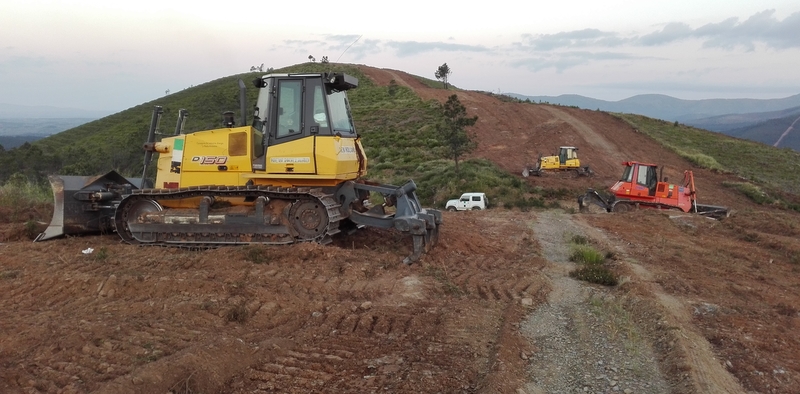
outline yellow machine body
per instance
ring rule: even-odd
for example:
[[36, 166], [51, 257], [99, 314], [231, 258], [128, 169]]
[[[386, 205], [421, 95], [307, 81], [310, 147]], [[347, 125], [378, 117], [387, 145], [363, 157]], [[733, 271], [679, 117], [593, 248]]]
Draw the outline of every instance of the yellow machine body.
[[549, 156], [540, 156], [535, 164], [526, 166], [523, 170], [522, 175], [526, 177], [533, 175], [540, 176], [546, 172], [571, 171], [578, 175], [591, 175], [592, 173], [588, 166], [582, 167], [577, 152], [578, 148], [570, 146], [561, 146], [557, 155]]

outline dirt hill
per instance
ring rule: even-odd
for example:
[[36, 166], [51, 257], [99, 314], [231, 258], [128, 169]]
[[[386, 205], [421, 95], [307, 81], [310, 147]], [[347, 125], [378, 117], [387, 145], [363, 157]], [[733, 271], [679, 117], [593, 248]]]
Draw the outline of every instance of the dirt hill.
[[[618, 214], [573, 214], [560, 210], [521, 211], [494, 209], [478, 212], [446, 212], [439, 245], [414, 266], [399, 264], [410, 248], [410, 241], [391, 231], [365, 229], [326, 246], [304, 244], [275, 248], [242, 247], [202, 251], [138, 247], [121, 243], [116, 235], [72, 238], [34, 244], [22, 237], [23, 223], [0, 223], [0, 393], [267, 393], [271, 392], [514, 393], [576, 392], [673, 393], [793, 393], [800, 382], [800, 341], [797, 337], [800, 273], [800, 214], [750, 203], [721, 184], [733, 176], [694, 169], [701, 202], [732, 207], [734, 215], [720, 222], [696, 216], [640, 211]], [[415, 90], [422, 98], [442, 101], [455, 92], [470, 114], [478, 115], [479, 149], [473, 153], [517, 175], [538, 153], [551, 154], [561, 145], [578, 145], [582, 161], [597, 172], [594, 178], [535, 177], [524, 180], [547, 187], [583, 188], [611, 184], [619, 177], [622, 160], [638, 160], [666, 165], [665, 175], [677, 180], [692, 165], [607, 113], [551, 106], [502, 102], [489, 94], [428, 88], [406, 72], [360, 67], [377, 84], [388, 85], [391, 80]], [[579, 235], [607, 254], [622, 283], [614, 288], [592, 285], [570, 279], [569, 241]]]

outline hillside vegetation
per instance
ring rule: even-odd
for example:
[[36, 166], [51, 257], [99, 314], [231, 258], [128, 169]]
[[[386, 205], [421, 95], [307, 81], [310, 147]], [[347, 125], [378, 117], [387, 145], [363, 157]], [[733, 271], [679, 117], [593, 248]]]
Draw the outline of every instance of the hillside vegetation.
[[[489, 160], [476, 157], [465, 161], [456, 175], [452, 161], [444, 158], [444, 149], [435, 132], [435, 125], [443, 120], [437, 100], [424, 100], [408, 87], [393, 82], [386, 86], [377, 86], [354, 65], [306, 63], [280, 69], [274, 72], [300, 72], [343, 71], [358, 77], [361, 86], [349, 93], [355, 121], [369, 159], [369, 179], [399, 185], [412, 178], [417, 183], [419, 196], [425, 204], [442, 207], [445, 201], [467, 190], [481, 190], [492, 194], [494, 205], [521, 207], [543, 207], [550, 198], [560, 198], [576, 191], [560, 188], [535, 187]], [[140, 177], [143, 166], [142, 144], [145, 140], [154, 106], [159, 104], [165, 111], [158, 131], [163, 135], [172, 135], [179, 108], [188, 109], [189, 115], [184, 128], [187, 133], [221, 127], [223, 111], [233, 110], [239, 119], [238, 79], [242, 79], [248, 87], [248, 109], [256, 100], [256, 91], [249, 82], [261, 73], [245, 73], [222, 78], [175, 93], [11, 150], [0, 151], [0, 183], [4, 183], [16, 173], [34, 183], [44, 185], [47, 174], [76, 175], [95, 175], [115, 170], [126, 176]], [[800, 191], [800, 156], [794, 152], [687, 127], [676, 127], [671, 123], [635, 115], [620, 115], [626, 122], [702, 167], [739, 174], [747, 181], [757, 183], [771, 191], [796, 194]], [[416, 76], [418, 82], [428, 87], [441, 89], [441, 83]]]

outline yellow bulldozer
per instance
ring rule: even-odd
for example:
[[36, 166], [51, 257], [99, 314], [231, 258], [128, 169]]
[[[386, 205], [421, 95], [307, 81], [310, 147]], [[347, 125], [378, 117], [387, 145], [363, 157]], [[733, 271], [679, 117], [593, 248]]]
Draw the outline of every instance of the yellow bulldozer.
[[578, 148], [570, 146], [561, 146], [557, 154], [550, 156], [545, 156], [539, 155], [538, 159], [535, 164], [526, 166], [523, 170], [522, 175], [527, 178], [532, 175], [539, 176], [546, 172], [562, 172], [567, 171], [579, 176], [591, 176], [593, 173], [589, 166], [582, 166], [577, 154]]
[[[97, 177], [69, 176], [50, 176], [55, 198], [54, 215], [50, 225], [35, 241], [41, 241], [65, 235], [116, 231], [123, 240], [131, 244], [202, 248], [246, 244], [289, 244], [299, 242], [329, 243], [335, 234], [367, 226], [399, 230], [412, 236], [412, 253], [403, 260], [407, 265], [415, 261], [437, 241], [443, 214], [438, 210], [422, 208], [415, 192], [417, 186], [411, 180], [401, 187], [366, 181], [367, 158], [354, 125], [346, 92], [359, 86], [357, 78], [343, 73], [311, 73], [307, 74], [270, 74], [254, 79], [254, 85], [259, 90], [251, 125], [246, 125], [245, 84], [239, 79], [241, 119], [237, 126], [233, 112], [224, 112], [222, 128], [185, 134], [182, 128], [188, 113], [181, 109], [174, 135], [155, 140], [163, 108], [154, 108], [145, 148], [144, 169], [142, 179], [126, 178], [113, 171]], [[153, 187], [142, 187], [153, 153], [158, 153], [157, 173]], [[372, 193], [381, 194], [384, 203], [372, 205], [369, 200]]]

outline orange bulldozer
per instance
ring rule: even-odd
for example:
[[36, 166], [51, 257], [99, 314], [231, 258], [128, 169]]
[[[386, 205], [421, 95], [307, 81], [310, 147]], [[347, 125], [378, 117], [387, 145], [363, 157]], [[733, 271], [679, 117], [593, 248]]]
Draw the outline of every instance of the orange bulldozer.
[[625, 167], [622, 178], [609, 189], [610, 194], [603, 193], [590, 189], [584, 194], [578, 197], [578, 204], [581, 211], [586, 212], [591, 204], [596, 204], [608, 212], [625, 212], [632, 209], [647, 208], [669, 210], [678, 210], [688, 213], [693, 213], [717, 219], [721, 219], [730, 216], [730, 211], [727, 207], [698, 204], [696, 199], [697, 195], [692, 170], [684, 171], [684, 178], [681, 184], [669, 184], [665, 178], [659, 181], [658, 172], [658, 166], [634, 161], [622, 162]]

